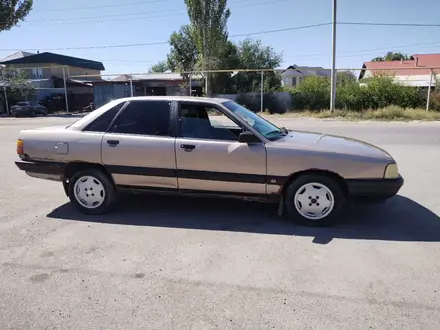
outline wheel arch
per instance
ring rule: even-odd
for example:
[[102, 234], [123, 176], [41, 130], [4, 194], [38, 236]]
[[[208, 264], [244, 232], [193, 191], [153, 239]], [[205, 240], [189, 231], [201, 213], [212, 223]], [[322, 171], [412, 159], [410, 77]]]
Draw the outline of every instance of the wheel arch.
[[106, 175], [107, 175], [110, 180], [113, 184], [115, 184], [112, 176], [107, 170], [103, 164], [94, 163], [90, 163], [78, 161], [74, 161], [66, 164], [64, 171], [64, 178], [63, 182], [68, 181], [73, 175], [79, 171], [84, 170], [96, 169], [101, 171]]
[[286, 192], [291, 183], [301, 176], [304, 175], [310, 174], [314, 174], [323, 175], [331, 178], [335, 180], [335, 182], [339, 185], [343, 192], [346, 197], [348, 197], [349, 191], [346, 182], [343, 177], [336, 173], [328, 170], [317, 169], [311, 168], [313, 169], [309, 169], [292, 173], [284, 184], [281, 190], [281, 195], [285, 195]]

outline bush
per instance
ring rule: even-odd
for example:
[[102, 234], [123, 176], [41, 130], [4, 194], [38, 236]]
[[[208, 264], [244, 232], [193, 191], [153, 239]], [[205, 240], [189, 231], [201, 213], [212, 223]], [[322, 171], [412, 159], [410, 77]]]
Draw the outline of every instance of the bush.
[[250, 110], [254, 112], [259, 112], [261, 107], [261, 103], [260, 96], [256, 94], [240, 94], [237, 96], [236, 103], [237, 103]]
[[[341, 109], [359, 111], [367, 109], [375, 109], [384, 108], [393, 105], [403, 108], [412, 108], [423, 107], [426, 98], [421, 92], [419, 88], [410, 87], [394, 82], [394, 77], [387, 75], [377, 75], [375, 77], [364, 79], [360, 85], [358, 81], [347, 79], [339, 81], [336, 90], [336, 108]], [[329, 109], [330, 101], [330, 79], [326, 77], [320, 77], [312, 76], [305, 79], [295, 88], [289, 90], [293, 97], [294, 109], [316, 110]]]
[[323, 77], [311, 76], [303, 80], [297, 87], [293, 89], [292, 94], [293, 99], [294, 109], [298, 109], [315, 110], [325, 109], [329, 107], [330, 97], [330, 81], [327, 77]]

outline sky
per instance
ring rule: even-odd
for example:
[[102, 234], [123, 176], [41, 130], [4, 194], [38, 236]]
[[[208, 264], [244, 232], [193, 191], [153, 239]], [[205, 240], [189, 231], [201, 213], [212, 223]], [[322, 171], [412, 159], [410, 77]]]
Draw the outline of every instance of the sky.
[[[72, 1], [35, 0], [33, 9], [24, 22], [8, 31], [0, 32], [0, 59], [20, 50], [37, 49], [41, 52], [47, 51], [104, 62], [105, 73], [144, 73], [156, 62], [165, 59], [170, 47], [167, 43], [146, 46], [88, 49], [65, 49], [69, 48], [167, 42], [171, 33], [189, 22], [184, 0], [80, 0]], [[389, 50], [405, 52], [409, 54], [440, 53], [440, 27], [364, 26], [363, 25], [337, 25], [336, 54], [336, 67], [342, 69], [359, 69], [363, 62], [384, 54]], [[228, 22], [228, 31], [231, 36], [286, 29], [317, 24], [330, 23], [332, 19], [332, 0], [228, 0], [231, 16]], [[440, 0], [337, 0], [337, 22], [408, 23], [439, 24]], [[331, 68], [331, 25], [259, 34], [253, 34], [252, 38], [261, 40], [265, 46], [270, 46], [277, 52], [283, 54], [282, 68], [295, 64], [301, 66], [319, 66]], [[230, 37], [236, 43], [247, 36]]]

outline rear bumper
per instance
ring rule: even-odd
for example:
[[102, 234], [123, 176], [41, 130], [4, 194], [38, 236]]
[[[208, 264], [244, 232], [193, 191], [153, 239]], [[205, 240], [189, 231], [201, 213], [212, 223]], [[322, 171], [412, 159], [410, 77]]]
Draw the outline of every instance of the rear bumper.
[[346, 180], [350, 196], [363, 198], [370, 199], [386, 199], [393, 196], [397, 194], [405, 182], [403, 178], [400, 174], [399, 177], [395, 179], [360, 179]]
[[15, 161], [16, 166], [21, 170], [25, 171], [29, 176], [49, 180], [58, 181], [62, 181], [64, 175], [65, 165], [64, 163], [52, 162], [37, 162], [25, 161], [21, 160], [19, 161]]

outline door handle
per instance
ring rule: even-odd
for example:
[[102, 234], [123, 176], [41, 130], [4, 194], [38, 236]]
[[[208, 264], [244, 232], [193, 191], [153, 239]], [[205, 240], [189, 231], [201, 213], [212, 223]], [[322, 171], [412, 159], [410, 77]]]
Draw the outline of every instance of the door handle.
[[116, 147], [119, 143], [119, 141], [117, 140], [107, 140], [107, 144], [111, 147]]
[[182, 144], [180, 147], [186, 151], [189, 152], [195, 149], [195, 145]]

